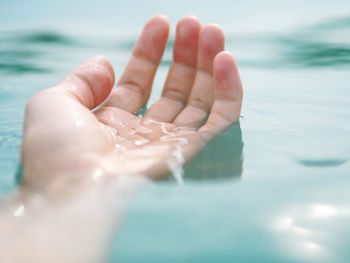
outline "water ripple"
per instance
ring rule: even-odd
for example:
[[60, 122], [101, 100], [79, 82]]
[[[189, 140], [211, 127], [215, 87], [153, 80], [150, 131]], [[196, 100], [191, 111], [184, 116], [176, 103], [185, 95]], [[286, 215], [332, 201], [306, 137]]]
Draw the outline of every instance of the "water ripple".
[[299, 162], [305, 166], [312, 167], [334, 167], [339, 166], [345, 163], [348, 160], [342, 159], [328, 159], [312, 160], [305, 159], [303, 160], [299, 160]]
[[14, 40], [17, 41], [24, 43], [45, 44], [45, 45], [49, 44], [53, 44], [58, 45], [56, 44], [65, 45], [71, 45], [76, 43], [76, 41], [66, 35], [51, 31], [47, 31], [37, 32], [33, 31], [35, 32], [27, 33], [20, 33], [15, 36]]

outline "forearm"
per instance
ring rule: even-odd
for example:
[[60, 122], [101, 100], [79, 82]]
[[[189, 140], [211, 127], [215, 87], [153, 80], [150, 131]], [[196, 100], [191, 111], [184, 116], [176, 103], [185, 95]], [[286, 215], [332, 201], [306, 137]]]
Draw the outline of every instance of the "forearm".
[[102, 184], [89, 188], [80, 189], [65, 196], [60, 194], [60, 198], [48, 199], [46, 195], [29, 191], [25, 188], [20, 188], [17, 193], [2, 201], [0, 211], [0, 253], [4, 262], [39, 262], [70, 262], [79, 263], [102, 262], [107, 253], [107, 249], [111, 239], [121, 221], [124, 206], [135, 191], [145, 183], [144, 178], [121, 178], [108, 184]]

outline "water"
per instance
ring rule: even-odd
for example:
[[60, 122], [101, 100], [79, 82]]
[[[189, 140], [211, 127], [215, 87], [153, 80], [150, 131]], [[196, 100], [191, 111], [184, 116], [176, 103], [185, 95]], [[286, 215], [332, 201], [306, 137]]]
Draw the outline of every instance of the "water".
[[[181, 1], [165, 3], [159, 0], [118, 2], [105, 0], [86, 3], [78, 1], [61, 1], [54, 3], [43, 1], [1, 1], [0, 6], [0, 171], [0, 191], [5, 194], [15, 187], [19, 156], [23, 110], [26, 102], [33, 94], [58, 82], [63, 76], [85, 60], [97, 54], [103, 54], [113, 62], [118, 77], [126, 63], [142, 24], [153, 14], [162, 13], [169, 14], [173, 29], [178, 18], [187, 14], [197, 14], [203, 23], [214, 22], [221, 24], [227, 35], [226, 48], [234, 54], [238, 62], [245, 92], [241, 121], [211, 144], [185, 170], [183, 184], [179, 185], [173, 180], [151, 184], [138, 194], [128, 206], [124, 222], [116, 233], [111, 258], [121, 262], [348, 262], [350, 258], [348, 250], [350, 231], [348, 226], [350, 201], [349, 189], [350, 124], [349, 120], [350, 44], [350, 7], [349, 1], [265, 1], [261, 3], [255, 0], [240, 2], [216, 1], [214, 6], [211, 1]], [[169, 44], [158, 72], [150, 102], [154, 102], [159, 95], [171, 59], [172, 33]]]

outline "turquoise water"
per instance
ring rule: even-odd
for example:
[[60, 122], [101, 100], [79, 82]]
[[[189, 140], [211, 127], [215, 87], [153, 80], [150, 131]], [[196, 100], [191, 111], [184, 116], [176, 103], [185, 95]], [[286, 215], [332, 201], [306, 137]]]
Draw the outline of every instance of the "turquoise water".
[[[221, 24], [227, 35], [226, 48], [235, 55], [239, 66], [245, 91], [241, 121], [216, 140], [185, 169], [184, 185], [179, 185], [173, 180], [152, 184], [137, 195], [129, 205], [121, 228], [117, 233], [111, 254], [114, 261], [123, 262], [349, 262], [350, 229], [348, 225], [350, 217], [350, 161], [350, 106], [350, 1], [263, 1], [252, 0], [243, 2], [229, 1], [189, 1], [164, 2], [159, 0], [118, 2], [114, 1], [92, 1], [88, 4], [82, 1], [0, 1], [0, 192], [5, 193], [16, 187], [15, 175], [18, 168], [23, 112], [26, 101], [35, 93], [56, 83], [67, 73], [82, 62], [97, 54], [103, 54], [114, 64], [117, 76], [121, 74], [143, 23], [152, 15], [162, 13], [169, 15], [173, 29], [177, 19], [186, 14], [196, 14], [205, 23], [213, 22]], [[150, 103], [154, 102], [159, 95], [171, 58], [172, 36], [156, 79]]]

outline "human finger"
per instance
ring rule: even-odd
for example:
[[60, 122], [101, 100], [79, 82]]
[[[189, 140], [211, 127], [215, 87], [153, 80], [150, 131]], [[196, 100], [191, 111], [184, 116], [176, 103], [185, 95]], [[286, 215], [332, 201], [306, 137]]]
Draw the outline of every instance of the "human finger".
[[215, 135], [216, 135], [224, 130], [239, 119], [243, 95], [243, 90], [237, 66], [234, 58], [230, 52], [221, 52], [215, 57], [213, 69], [214, 70], [213, 75], [216, 83], [215, 86], [215, 99], [210, 114], [206, 123], [199, 131], [213, 130]]
[[132, 113], [138, 112], [146, 103], [149, 97], [154, 77], [162, 56], [165, 49], [169, 32], [169, 23], [168, 18], [162, 15], [157, 15], [159, 16], [152, 17], [146, 24], [139, 38], [136, 42], [132, 55], [119, 81], [116, 89], [112, 91], [111, 95], [105, 105], [112, 107], [117, 107]]
[[225, 39], [223, 31], [218, 25], [212, 24], [203, 27], [200, 33], [199, 42], [198, 54], [197, 71], [192, 90], [187, 104], [183, 111], [177, 116], [173, 123], [177, 125], [197, 128], [201, 127], [204, 123], [212, 106], [214, 99], [214, 90], [215, 82], [213, 76], [213, 61], [215, 57], [220, 51], [224, 50]]
[[193, 16], [186, 16], [179, 21], [177, 25], [176, 32], [173, 55], [173, 61], [170, 66], [167, 78], [163, 89], [162, 96], [146, 113], [145, 116], [157, 121], [172, 122], [179, 113], [185, 106], [192, 88], [196, 72], [197, 59], [199, 34], [201, 27], [199, 20]]

